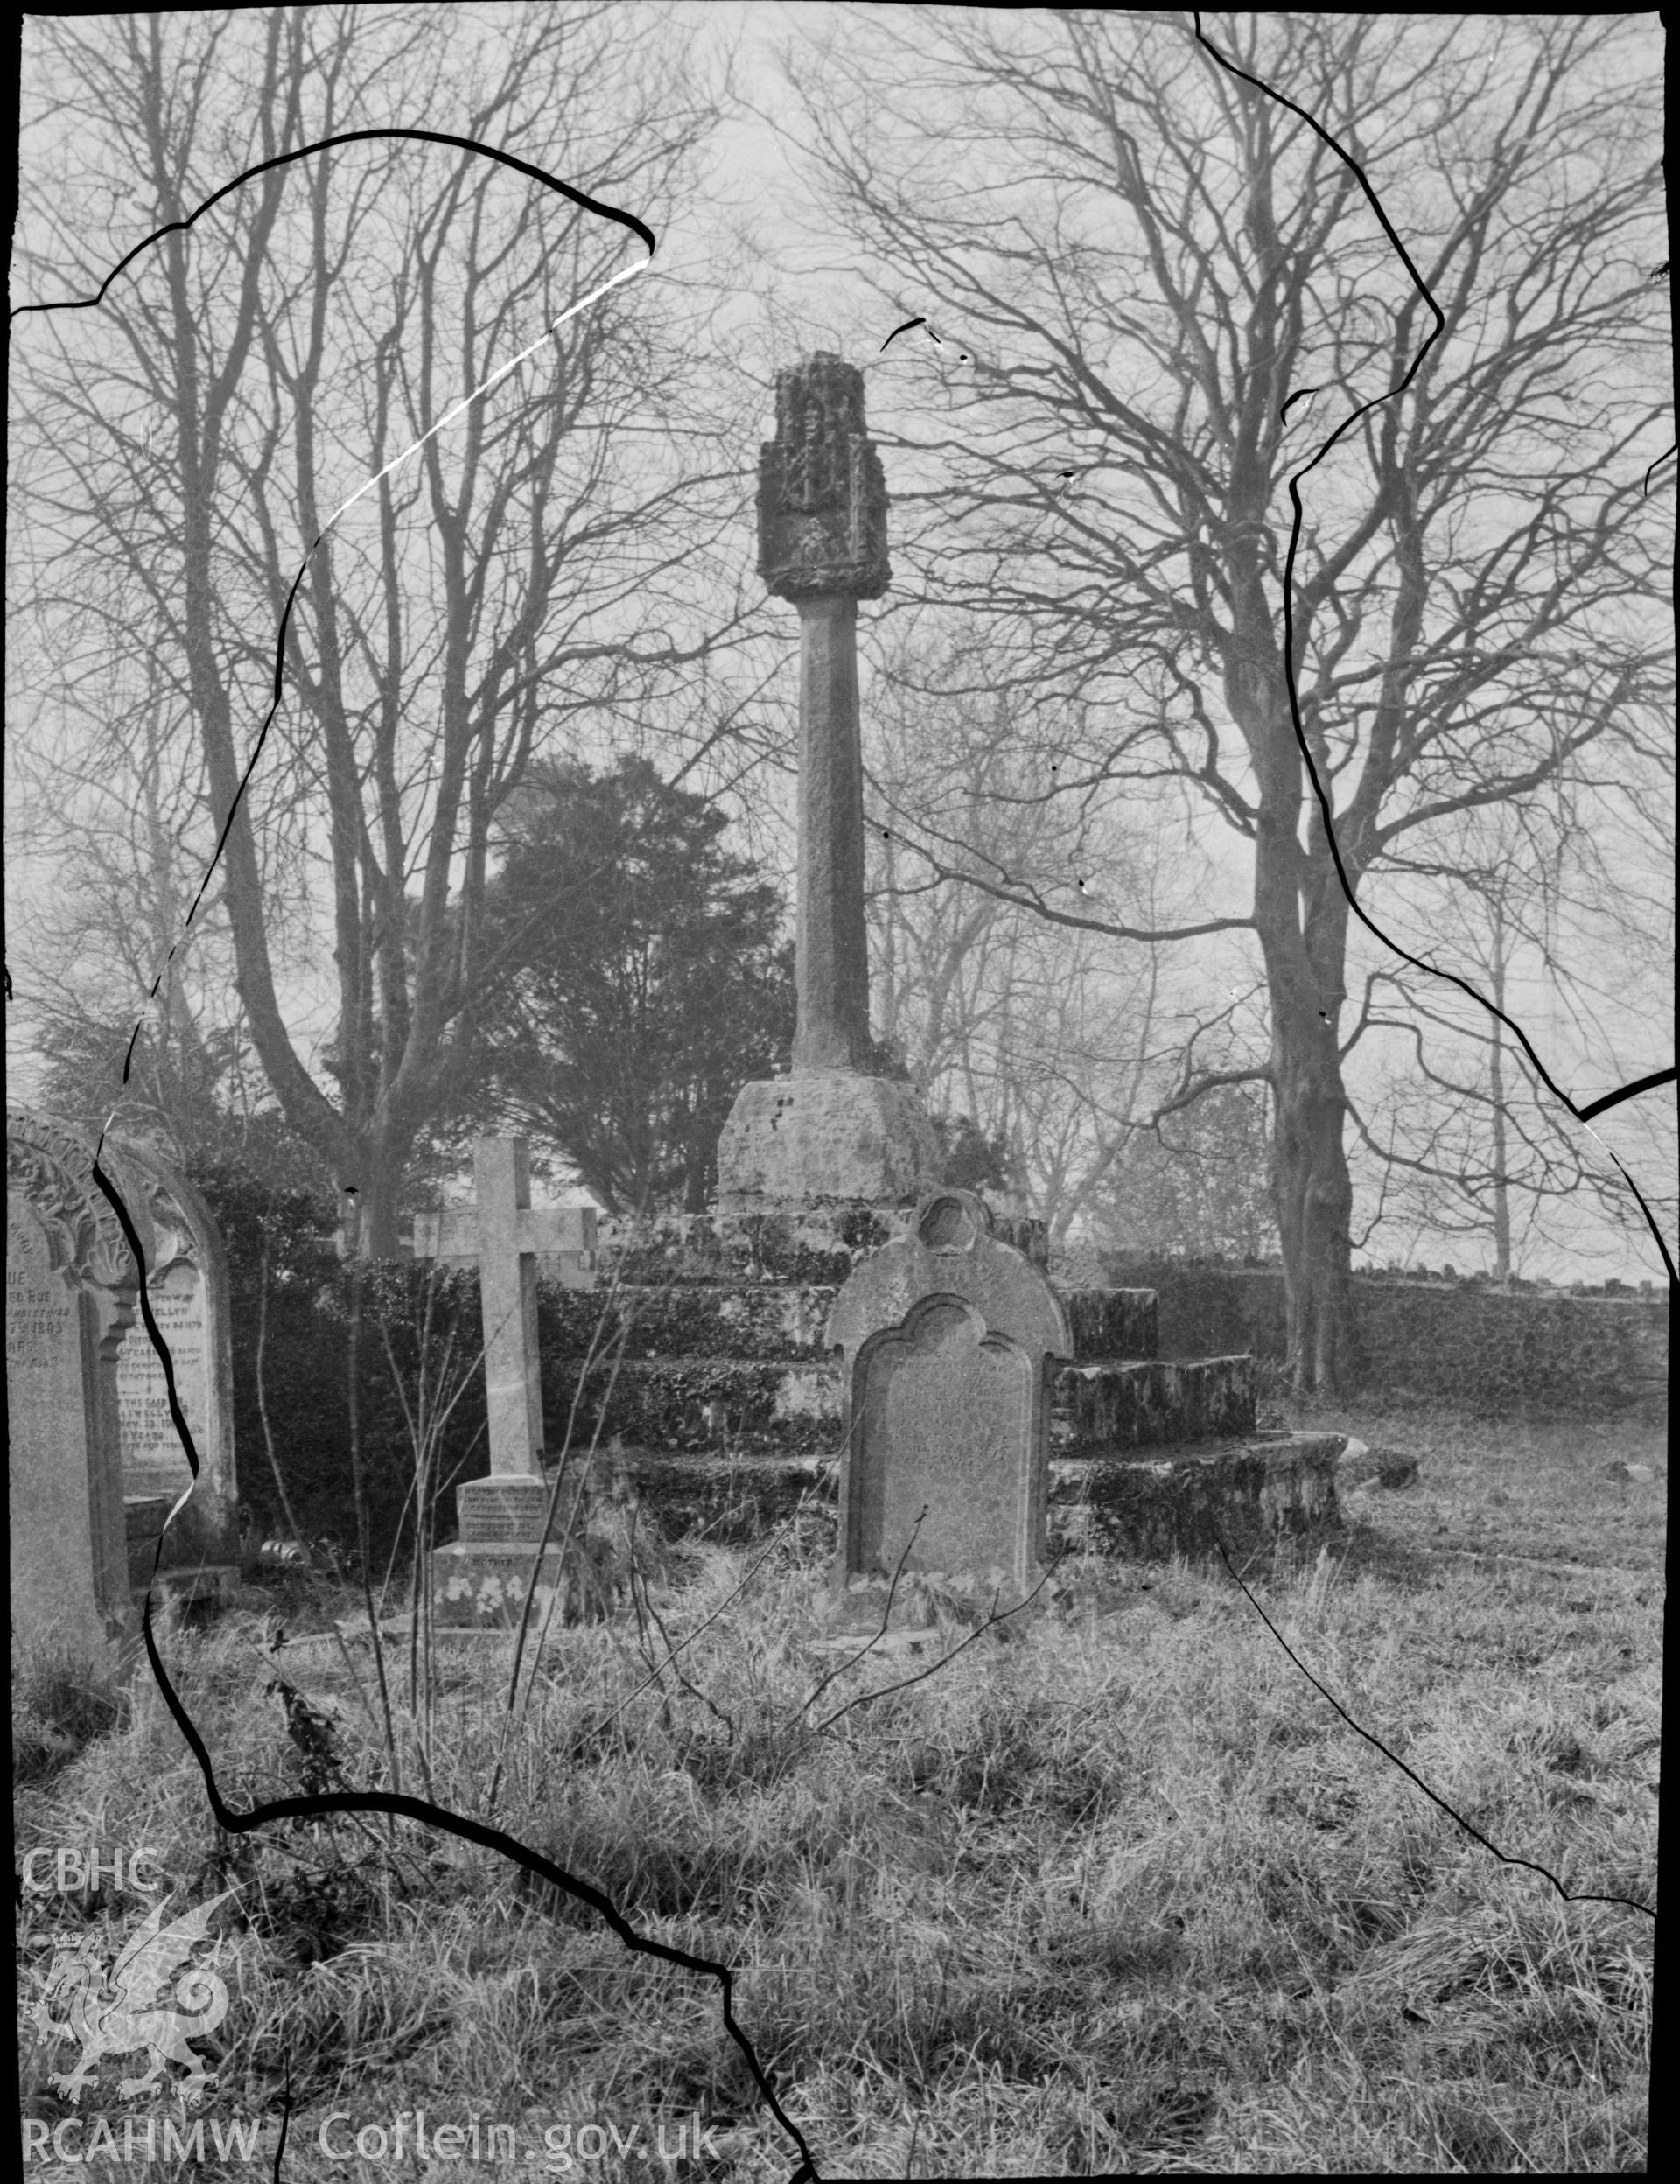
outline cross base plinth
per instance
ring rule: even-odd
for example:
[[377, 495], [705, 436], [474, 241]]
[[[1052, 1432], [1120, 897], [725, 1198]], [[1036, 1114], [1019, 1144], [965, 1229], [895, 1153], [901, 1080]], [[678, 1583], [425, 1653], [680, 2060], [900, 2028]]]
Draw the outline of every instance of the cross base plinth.
[[914, 1088], [898, 1081], [838, 1070], [819, 1070], [744, 1086], [719, 1138], [718, 1214], [722, 1221], [784, 1214], [834, 1203], [861, 1203], [895, 1208], [911, 1205], [938, 1183], [942, 1163], [937, 1137]]
[[455, 1489], [459, 1541], [464, 1544], [538, 1544], [545, 1536], [550, 1544], [563, 1542], [570, 1527], [581, 1532], [587, 1502], [583, 1464], [569, 1464], [550, 1522], [550, 1504], [554, 1496], [555, 1477], [502, 1474], [461, 1482]]

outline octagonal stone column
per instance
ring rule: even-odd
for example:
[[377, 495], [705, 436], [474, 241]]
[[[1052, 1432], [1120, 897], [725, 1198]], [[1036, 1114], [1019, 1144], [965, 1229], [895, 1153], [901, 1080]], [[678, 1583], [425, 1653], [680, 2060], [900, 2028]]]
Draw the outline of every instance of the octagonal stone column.
[[777, 436], [762, 446], [758, 503], [760, 573], [772, 593], [795, 605], [801, 616], [800, 745], [796, 946], [797, 1017], [790, 1077], [746, 1085], [720, 1137], [718, 1214], [724, 1220], [861, 1206], [909, 1208], [939, 1178], [938, 1143], [918, 1096], [908, 1085], [871, 1075], [860, 738], [856, 648], [857, 601], [882, 596], [890, 581], [886, 527], [887, 501], [881, 465], [865, 431], [862, 373], [822, 351], [776, 377]]

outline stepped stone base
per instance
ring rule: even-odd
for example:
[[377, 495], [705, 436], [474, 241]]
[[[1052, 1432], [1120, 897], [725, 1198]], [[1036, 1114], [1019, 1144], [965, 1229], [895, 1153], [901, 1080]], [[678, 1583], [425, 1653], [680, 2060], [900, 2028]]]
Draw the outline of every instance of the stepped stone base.
[[[843, 1405], [839, 1362], [824, 1343], [835, 1294], [861, 1259], [908, 1230], [914, 1207], [832, 1198], [812, 1206], [667, 1220], [649, 1228], [602, 1222], [600, 1270], [618, 1285], [587, 1296], [544, 1288], [541, 1302], [548, 1415], [571, 1416], [578, 1369], [598, 1327], [619, 1366], [603, 1417], [607, 1369], [594, 1366], [574, 1418], [579, 1451], [599, 1433], [590, 1494], [640, 1504], [644, 1518], [674, 1538], [690, 1532], [721, 1544], [751, 1545], [797, 1516], [802, 1544], [820, 1555], [835, 1547]], [[1052, 1369], [1047, 1558], [1084, 1549], [1124, 1558], [1217, 1556], [1219, 1540], [1240, 1560], [1285, 1537], [1306, 1538], [1338, 1525], [1334, 1471], [1342, 1436], [1257, 1433], [1254, 1360], [1248, 1356], [1160, 1359], [1154, 1292], [1068, 1287], [1061, 1292], [1074, 1356]], [[902, 1578], [892, 1617], [958, 1619], [992, 1598], [988, 1572], [960, 1571]], [[996, 1217], [995, 1233], [1046, 1268], [1048, 1245], [1042, 1223]], [[860, 1585], [840, 1603], [845, 1630], [876, 1617], [885, 1596]], [[782, 1092], [812, 1080], [791, 1079], [756, 1090]]]
[[[1187, 1446], [1052, 1455], [1048, 1496], [1048, 1534], [1052, 1554], [1088, 1550], [1130, 1559], [1217, 1557], [1219, 1539], [1238, 1561], [1281, 1540], [1326, 1536], [1340, 1528], [1335, 1465], [1347, 1437], [1338, 1433], [1253, 1433]], [[751, 1544], [804, 1511], [802, 1532], [821, 1551], [832, 1545], [836, 1527], [837, 1455], [756, 1454], [731, 1459], [618, 1447], [597, 1452], [592, 1490], [608, 1498], [636, 1501], [668, 1537], [693, 1530], [722, 1544]], [[985, 1572], [944, 1573], [942, 1583], [984, 1586]]]
[[[834, 1446], [843, 1412], [840, 1371], [811, 1340], [802, 1358], [707, 1354], [626, 1356], [612, 1383], [601, 1433], [635, 1446], [715, 1452], [719, 1455], [818, 1452]], [[1251, 1358], [1184, 1361], [1144, 1359], [1060, 1367], [1052, 1376], [1052, 1442], [1058, 1449], [1141, 1447], [1250, 1432], [1255, 1423], [1254, 1365]], [[608, 1378], [604, 1365], [595, 1371], [578, 1406], [576, 1430], [584, 1445], [595, 1430]], [[570, 1415], [572, 1390], [560, 1382], [556, 1392]]]

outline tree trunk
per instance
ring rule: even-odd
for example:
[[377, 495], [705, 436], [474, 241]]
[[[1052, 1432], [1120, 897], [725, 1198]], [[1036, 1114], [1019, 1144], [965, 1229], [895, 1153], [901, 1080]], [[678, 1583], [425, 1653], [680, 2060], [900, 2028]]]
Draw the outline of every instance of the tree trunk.
[[340, 1179], [343, 1195], [354, 1209], [354, 1222], [346, 1218], [346, 1254], [369, 1259], [386, 1259], [398, 1256], [396, 1222], [398, 1202], [412, 1148], [412, 1132], [399, 1134], [375, 1127], [362, 1135], [355, 1173]]
[[[1492, 1020], [1491, 1074], [1493, 1158], [1493, 1217], [1494, 1244], [1494, 1279], [1501, 1288], [1508, 1288], [1511, 1273], [1511, 1230], [1502, 1026], [1497, 1017]], [[1502, 924], [1495, 904], [1493, 991], [1495, 1005], [1502, 1010], [1505, 1004], [1505, 965]]]
[[1355, 1364], [1348, 1288], [1352, 1186], [1342, 1140], [1346, 1105], [1334, 1031], [1321, 1024], [1287, 1026], [1283, 1010], [1276, 1010], [1272, 1048], [1275, 1130], [1272, 1176], [1284, 1270], [1289, 1377], [1296, 1391], [1338, 1391], [1347, 1387]]
[[1255, 759], [1260, 789], [1256, 826], [1254, 917], [1267, 976], [1272, 1027], [1270, 1060], [1274, 1117], [1271, 1180], [1285, 1280], [1288, 1376], [1295, 1392], [1341, 1392], [1350, 1383], [1355, 1363], [1348, 1283], [1353, 1194], [1343, 1138], [1347, 1109], [1339, 1042], [1348, 906], [1324, 837], [1322, 815], [1314, 804], [1303, 843], [1299, 821], [1306, 771], [1290, 715], [1281, 660], [1268, 620], [1250, 628], [1248, 644], [1227, 672], [1227, 697]]
[[1256, 850], [1256, 917], [1268, 976], [1272, 1021], [1270, 1066], [1274, 1112], [1272, 1188], [1284, 1270], [1289, 1379], [1296, 1393], [1344, 1391], [1353, 1377], [1355, 1362], [1349, 1290], [1353, 1188], [1343, 1142], [1347, 1108], [1339, 1044], [1348, 906], [1328, 858], [1303, 850], [1292, 827], [1274, 842], [1263, 807]]

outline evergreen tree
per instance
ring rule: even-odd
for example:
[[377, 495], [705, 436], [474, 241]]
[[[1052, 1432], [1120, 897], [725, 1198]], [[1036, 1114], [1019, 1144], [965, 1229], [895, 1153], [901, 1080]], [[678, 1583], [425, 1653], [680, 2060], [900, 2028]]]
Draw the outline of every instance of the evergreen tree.
[[472, 1119], [499, 1121], [551, 1142], [611, 1211], [702, 1210], [716, 1186], [716, 1140], [741, 1085], [786, 1063], [795, 1018], [792, 942], [781, 940], [781, 893], [722, 844], [727, 820], [705, 797], [670, 787], [647, 760], [629, 757], [599, 777], [578, 762], [536, 766], [506, 821], [504, 864], [486, 891], [486, 956], [504, 967], [480, 1013], [486, 1069]]

